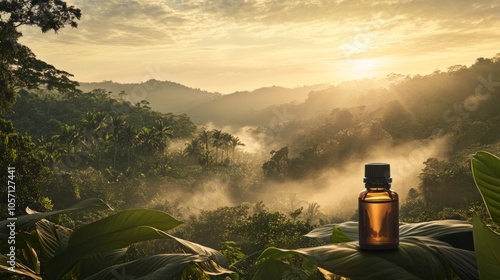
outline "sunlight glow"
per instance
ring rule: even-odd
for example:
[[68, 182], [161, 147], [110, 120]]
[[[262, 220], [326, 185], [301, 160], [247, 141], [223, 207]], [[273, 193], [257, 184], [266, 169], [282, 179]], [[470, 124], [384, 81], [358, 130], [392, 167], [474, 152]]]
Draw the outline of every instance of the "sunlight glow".
[[368, 72], [376, 69], [378, 65], [378, 63], [377, 59], [357, 59], [352, 61], [353, 66], [353, 70], [357, 71], [358, 72]]
[[378, 76], [383, 75], [382, 71], [385, 65], [384, 61], [380, 58], [362, 58], [358, 59], [351, 59], [335, 63], [334, 69], [334, 73], [342, 72], [342, 79], [359, 79]]

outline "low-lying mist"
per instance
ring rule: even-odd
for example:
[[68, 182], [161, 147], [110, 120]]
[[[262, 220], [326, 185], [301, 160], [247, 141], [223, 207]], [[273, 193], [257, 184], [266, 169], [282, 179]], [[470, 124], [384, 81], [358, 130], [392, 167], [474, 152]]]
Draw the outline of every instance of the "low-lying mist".
[[[160, 187], [164, 192], [158, 194], [157, 200], [166, 202], [177, 207], [177, 211], [182, 213], [185, 217], [198, 214], [203, 210], [214, 210], [220, 207], [238, 205], [245, 202], [252, 203], [262, 202], [269, 210], [290, 213], [302, 207], [305, 211], [316, 203], [319, 207], [319, 214], [327, 220], [349, 220], [357, 208], [357, 195], [363, 189], [364, 165], [369, 162], [385, 162], [391, 164], [392, 189], [400, 195], [400, 204], [404, 203], [409, 189], [419, 187], [419, 176], [427, 159], [432, 157], [441, 158], [446, 154], [448, 139], [444, 136], [425, 141], [413, 141], [397, 144], [385, 143], [372, 145], [366, 155], [352, 155], [344, 166], [327, 168], [314, 173], [305, 178], [297, 180], [289, 179], [277, 181], [262, 179], [262, 163], [268, 159], [270, 146], [265, 140], [248, 133], [248, 127], [233, 130], [229, 127], [225, 127], [221, 130], [231, 131], [244, 140], [245, 146], [239, 148], [236, 159], [238, 165], [244, 166], [239, 177], [232, 177], [220, 172], [214, 171], [212, 175], [196, 182], [191, 182], [188, 188], [184, 182], [169, 183]], [[181, 149], [182, 145], [179, 141], [174, 147]]]
[[[385, 162], [391, 164], [393, 182], [392, 187], [400, 196], [400, 204], [404, 203], [410, 188], [419, 189], [421, 182], [419, 177], [429, 158], [443, 159], [438, 168], [448, 168], [445, 162], [455, 158], [464, 158], [470, 149], [498, 143], [498, 99], [493, 91], [480, 95], [477, 90], [483, 87], [482, 82], [493, 73], [498, 73], [499, 60], [488, 60], [479, 60], [469, 68], [462, 67], [446, 72], [438, 72], [425, 76], [412, 76], [390, 75], [383, 83], [370, 80], [345, 83], [312, 91], [300, 102], [276, 103], [267, 107], [250, 108], [235, 115], [218, 112], [225, 118], [222, 123], [210, 117], [213, 111], [206, 111], [205, 125], [200, 128], [207, 130], [217, 129], [236, 135], [245, 146], [237, 146], [235, 156], [226, 163], [216, 164], [205, 173], [205, 179], [191, 185], [187, 191], [180, 181], [176, 188], [181, 191], [164, 194], [170, 200], [179, 200], [194, 213], [203, 210], [212, 210], [218, 207], [237, 205], [245, 202], [254, 203], [262, 202], [271, 210], [290, 212], [302, 207], [306, 211], [319, 205], [319, 211], [327, 217], [349, 220], [357, 208], [357, 194], [363, 189], [364, 165], [370, 162]], [[471, 201], [466, 191], [456, 197], [464, 206]], [[453, 184], [454, 177], [444, 184], [443, 188]], [[281, 167], [277, 154], [287, 162]], [[435, 210], [442, 208], [442, 203], [436, 203]], [[437, 130], [443, 135], [435, 136]]]
[[398, 193], [400, 198], [400, 203], [404, 202], [409, 189], [418, 187], [419, 183], [418, 176], [421, 172], [427, 159], [431, 157], [439, 158], [446, 153], [446, 138], [442, 137], [426, 143], [413, 141], [393, 146], [389, 145], [380, 145], [372, 148], [373, 150], [363, 157], [353, 156], [343, 168], [331, 168], [316, 173], [305, 179], [298, 181], [289, 180], [284, 182], [266, 182], [261, 192], [253, 194], [254, 201], [262, 201], [271, 208], [286, 211], [291, 211], [300, 206], [307, 208], [309, 203], [316, 203], [320, 205], [320, 211], [329, 216], [344, 218], [349, 218], [357, 208], [357, 195], [364, 187], [363, 179], [364, 175], [364, 164], [370, 162], [383, 162], [391, 164], [391, 176], [393, 180], [392, 189]]

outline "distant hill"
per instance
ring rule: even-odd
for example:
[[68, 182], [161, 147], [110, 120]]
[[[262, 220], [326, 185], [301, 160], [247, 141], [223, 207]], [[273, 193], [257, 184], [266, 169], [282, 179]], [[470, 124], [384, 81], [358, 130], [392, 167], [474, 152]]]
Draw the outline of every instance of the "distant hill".
[[126, 94], [121, 97], [135, 104], [143, 100], [148, 101], [152, 109], [166, 113], [171, 112], [176, 114], [187, 113], [191, 107], [222, 97], [220, 93], [215, 93], [192, 88], [176, 83], [168, 81], [151, 80], [141, 83], [136, 83], [124, 84], [108, 81], [89, 83], [80, 83], [80, 89], [84, 91], [90, 91], [94, 89], [104, 89], [112, 92], [112, 95], [119, 96], [122, 91]]
[[260, 117], [258, 115], [267, 108], [291, 103], [296, 104], [305, 102], [311, 92], [329, 87], [326, 85], [314, 85], [295, 88], [291, 89], [277, 86], [262, 88], [252, 91], [237, 92], [220, 97], [193, 107], [187, 114], [195, 120], [203, 120], [212, 122], [219, 125], [258, 125]]
[[[177, 114], [185, 113], [194, 121], [200, 123], [212, 122], [218, 125], [252, 124], [256, 112], [272, 106], [293, 103], [303, 103], [308, 97], [309, 93], [327, 88], [326, 84], [300, 87], [290, 89], [276, 86], [262, 88], [252, 91], [244, 91], [225, 95], [215, 92], [210, 92], [191, 88], [177, 83], [166, 81], [151, 80], [141, 83], [124, 84], [107, 81], [93, 83], [81, 83], [80, 87], [84, 92], [99, 88], [111, 91], [113, 95], [130, 101], [134, 104], [144, 100], [148, 101], [152, 109], [166, 113], [171, 112]], [[122, 90], [125, 94], [120, 97]]]

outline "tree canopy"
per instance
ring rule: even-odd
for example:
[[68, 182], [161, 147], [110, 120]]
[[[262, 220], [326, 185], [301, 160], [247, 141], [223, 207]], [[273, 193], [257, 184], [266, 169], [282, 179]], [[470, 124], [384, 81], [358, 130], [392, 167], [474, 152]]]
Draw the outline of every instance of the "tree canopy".
[[53, 0], [6, 0], [0, 2], [0, 105], [1, 111], [12, 109], [15, 99], [15, 93], [17, 89], [22, 88], [32, 89], [44, 87], [50, 90], [56, 89], [62, 92], [75, 91], [78, 83], [70, 79], [72, 75], [53, 66], [37, 58], [30, 48], [20, 43], [19, 39], [24, 35], [17, 29], [22, 26], [34, 26], [40, 28], [43, 33], [52, 30], [56, 32], [68, 25], [76, 28], [81, 15], [80, 9], [67, 5], [65, 1]]

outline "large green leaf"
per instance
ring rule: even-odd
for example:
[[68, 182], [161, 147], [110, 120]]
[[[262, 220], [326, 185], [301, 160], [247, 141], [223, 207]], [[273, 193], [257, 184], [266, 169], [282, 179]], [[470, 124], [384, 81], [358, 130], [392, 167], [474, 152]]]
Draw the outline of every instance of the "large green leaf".
[[329, 240], [333, 243], [345, 242], [349, 241], [358, 240], [358, 222], [348, 221], [343, 223], [335, 224], [326, 224], [316, 228], [313, 230], [304, 236], [317, 239]]
[[[469, 222], [457, 220], [438, 220], [419, 223], [405, 223], [400, 225], [399, 230], [400, 237], [423, 236], [434, 238], [438, 240], [446, 242], [455, 247], [469, 250], [473, 250], [472, 231], [472, 226]], [[314, 229], [304, 236], [308, 237], [326, 240], [331, 239], [333, 243], [352, 241], [358, 240], [358, 223], [351, 221], [335, 224], [327, 224]]]
[[47, 261], [54, 257], [57, 254], [63, 251], [67, 248], [68, 241], [70, 236], [73, 231], [70, 229], [56, 224], [47, 220], [43, 219], [35, 223], [35, 226], [39, 241], [42, 253], [43, 259]]
[[472, 234], [472, 226], [468, 221], [454, 220], [437, 220], [418, 223], [409, 223], [401, 224], [399, 230], [400, 237], [405, 237], [418, 236], [434, 238], [434, 239], [445, 242], [454, 247], [472, 251], [474, 250]]
[[[96, 198], [92, 198], [80, 202], [68, 208], [54, 211], [46, 212], [40, 212], [28, 211], [32, 214], [20, 216], [16, 218], [16, 230], [24, 229], [33, 225], [38, 221], [53, 215], [61, 214], [89, 209], [113, 209], [102, 200]], [[0, 222], [0, 238], [5, 238], [9, 235], [9, 230], [7, 226], [10, 221], [9, 220], [5, 220]]]
[[486, 152], [480, 151], [475, 153], [472, 159], [472, 171], [475, 183], [480, 192], [491, 218], [496, 223], [500, 223], [500, 160], [498, 157]]
[[96, 237], [142, 226], [151, 227], [163, 231], [172, 229], [183, 223], [183, 222], [177, 220], [165, 212], [149, 209], [129, 209], [109, 216], [105, 218], [87, 225], [83, 226], [75, 231], [71, 236], [68, 244], [70, 247], [79, 244]]
[[252, 279], [253, 280], [281, 279], [302, 279], [306, 280], [309, 279], [318, 279], [316, 274], [312, 275], [301, 269], [296, 268], [282, 261], [275, 259], [270, 259], [259, 266], [259, 268]]
[[[400, 239], [400, 245], [398, 249], [385, 251], [359, 251], [357, 241], [348, 242], [317, 247], [292, 250], [286, 250], [274, 248], [269, 248], [264, 251], [259, 258], [259, 265], [263, 265], [270, 260], [279, 260], [291, 256], [303, 256], [323, 271], [329, 272], [346, 277], [356, 279], [451, 279], [452, 275], [451, 270], [453, 266], [448, 263], [454, 261], [456, 265], [465, 264], [471, 268], [475, 268], [475, 257], [468, 251], [452, 247], [446, 243], [424, 237], [405, 237]], [[446, 259], [445, 255], [439, 251], [445, 247], [448, 253], [453, 252], [456, 259]], [[264, 275], [256, 275], [254, 279], [266, 279]]]
[[115, 264], [124, 257], [128, 249], [128, 247], [122, 248], [100, 253], [92, 254], [82, 259], [79, 269], [80, 273], [80, 278], [84, 278], [94, 274], [102, 270]]
[[[40, 280], [42, 280], [42, 277], [34, 272], [33, 270], [21, 263], [19, 259], [16, 259], [16, 265], [14, 274], [21, 275], [27, 277], [31, 279]], [[7, 262], [9, 261], [9, 257], [4, 255], [0, 255], [0, 276], [4, 275], [13, 274], [9, 270], [10, 267]]]
[[100, 253], [125, 247], [137, 242], [168, 237], [163, 231], [174, 228], [182, 223], [166, 213], [157, 210], [141, 209], [133, 209], [120, 212], [93, 223], [84, 226], [74, 231], [69, 240], [67, 250], [55, 256], [49, 263], [49, 273], [53, 279], [58, 279], [61, 277], [75, 265], [81, 259], [92, 254]]
[[[150, 280], [171, 279], [178, 275], [188, 264], [194, 263], [199, 264], [211, 261], [205, 256], [189, 254], [160, 254], [127, 263], [111, 266], [85, 279], [86, 280], [97, 280], [120, 279], [135, 279]], [[208, 265], [209, 270], [204, 270], [199, 266], [202, 271], [211, 275], [228, 275], [233, 273], [233, 272], [214, 265]]]
[[166, 234], [167, 236], [176, 241], [182, 246], [185, 251], [200, 255], [203, 255], [208, 257], [222, 267], [227, 268], [229, 267], [229, 263], [226, 257], [222, 254], [216, 250], [196, 243], [192, 242]]
[[476, 249], [476, 255], [480, 278], [481, 280], [500, 279], [500, 235], [494, 232], [475, 214], [473, 214], [473, 220], [474, 242]]

